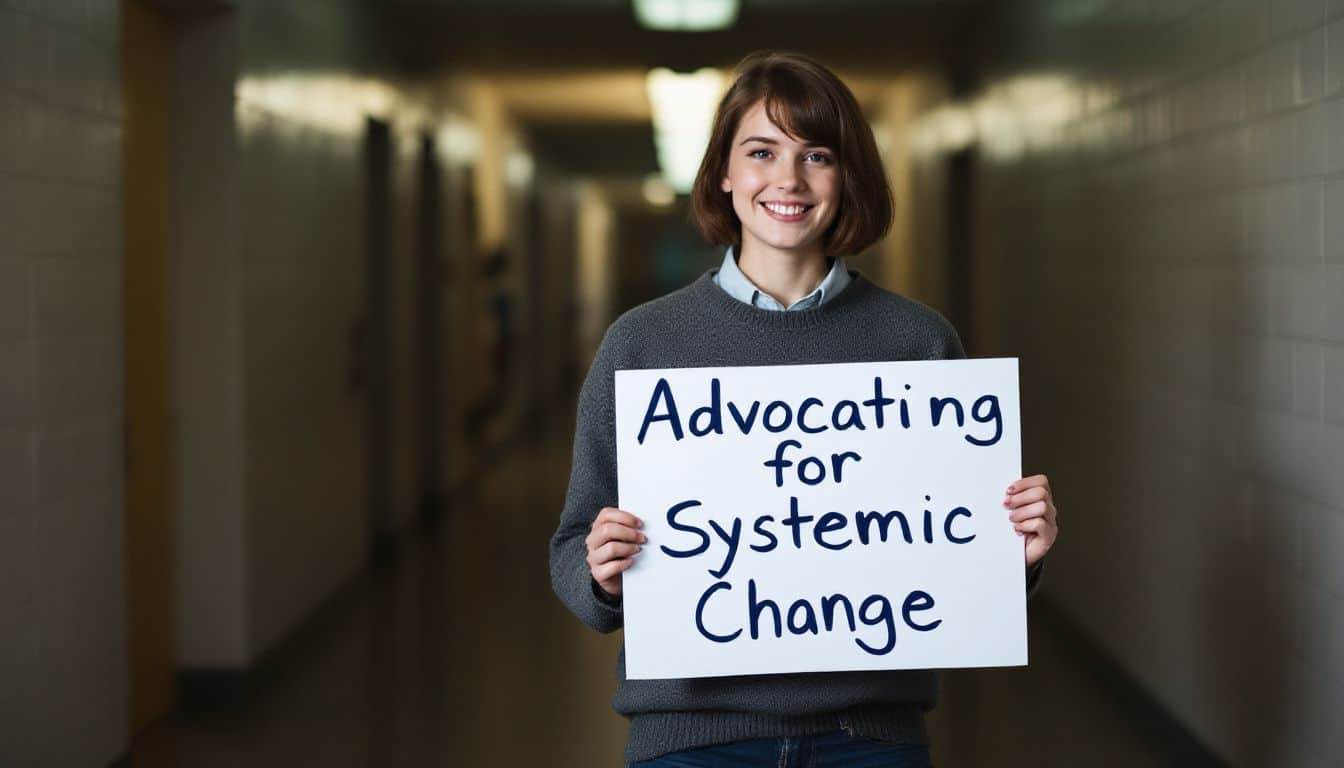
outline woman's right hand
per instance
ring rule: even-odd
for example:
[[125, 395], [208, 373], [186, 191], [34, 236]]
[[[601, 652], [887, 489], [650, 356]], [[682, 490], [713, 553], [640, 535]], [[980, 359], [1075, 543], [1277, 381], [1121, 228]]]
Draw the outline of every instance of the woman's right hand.
[[622, 575], [633, 563], [634, 554], [641, 550], [640, 545], [648, 539], [639, 529], [644, 525], [638, 518], [627, 512], [611, 507], [604, 507], [597, 516], [585, 541], [587, 549], [587, 559], [593, 579], [605, 592], [613, 597], [620, 596], [622, 591]]

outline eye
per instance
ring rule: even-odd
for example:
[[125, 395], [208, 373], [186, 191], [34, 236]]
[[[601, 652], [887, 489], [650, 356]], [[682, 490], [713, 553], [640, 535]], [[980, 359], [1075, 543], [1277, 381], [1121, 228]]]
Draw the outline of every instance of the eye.
[[769, 150], [765, 149], [756, 149], [749, 152], [748, 155], [750, 157], [760, 159], [758, 156], [764, 154], [769, 154]]
[[812, 159], [819, 164], [828, 165], [833, 163], [831, 156], [823, 152], [812, 152], [807, 155], [808, 159]]

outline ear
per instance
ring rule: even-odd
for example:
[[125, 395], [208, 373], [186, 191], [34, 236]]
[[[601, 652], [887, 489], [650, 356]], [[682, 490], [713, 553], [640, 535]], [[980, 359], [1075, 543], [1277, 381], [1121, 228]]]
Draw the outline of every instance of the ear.
[[725, 176], [721, 182], [721, 190], [726, 193], [730, 193], [732, 190], [732, 186], [731, 182], [729, 178]]

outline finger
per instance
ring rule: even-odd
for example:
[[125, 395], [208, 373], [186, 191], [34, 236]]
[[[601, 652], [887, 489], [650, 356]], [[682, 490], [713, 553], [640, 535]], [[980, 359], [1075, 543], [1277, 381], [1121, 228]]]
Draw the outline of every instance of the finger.
[[1014, 522], [1019, 522], [1037, 517], [1048, 517], [1049, 506], [1043, 501], [1037, 501], [1012, 511], [1008, 519]]
[[630, 556], [642, 548], [637, 544], [614, 541], [609, 541], [589, 550], [586, 558], [591, 568], [612, 560]]
[[1054, 541], [1054, 535], [1041, 535], [1028, 536], [1024, 550], [1025, 551], [1026, 563], [1028, 567], [1033, 565], [1043, 557], [1050, 549]]
[[605, 544], [594, 551], [594, 562], [599, 565], [612, 560], [627, 557], [640, 551], [641, 547], [636, 544], [613, 541]]
[[1017, 508], [1030, 503], [1046, 500], [1049, 496], [1049, 488], [1041, 486], [1035, 486], [1027, 489], [1023, 491], [1009, 496], [1004, 505], [1011, 508]]
[[1019, 492], [1027, 488], [1049, 485], [1047, 476], [1042, 474], [1022, 478], [1010, 484], [1007, 490], [1009, 494]]
[[617, 575], [623, 572], [633, 565], [634, 560], [631, 556], [623, 559], [609, 561], [599, 566], [592, 568], [592, 572], [593, 578], [600, 583], [608, 581]]
[[594, 527], [601, 523], [614, 522], [636, 528], [643, 527], [643, 523], [634, 515], [626, 511], [611, 507], [604, 507], [599, 513], [594, 522]]
[[596, 526], [585, 539], [586, 546], [590, 550], [596, 549], [609, 541], [628, 541], [641, 543], [647, 540], [646, 535], [634, 528], [616, 522], [608, 522]]
[[1014, 524], [1014, 529], [1023, 533], [1041, 534], [1050, 527], [1049, 522], [1042, 517], [1035, 517]]
[[599, 545], [608, 541], [618, 541], [643, 542], [648, 538], [641, 532], [635, 528], [618, 523], [605, 523], [596, 533], [599, 539], [596, 543]]

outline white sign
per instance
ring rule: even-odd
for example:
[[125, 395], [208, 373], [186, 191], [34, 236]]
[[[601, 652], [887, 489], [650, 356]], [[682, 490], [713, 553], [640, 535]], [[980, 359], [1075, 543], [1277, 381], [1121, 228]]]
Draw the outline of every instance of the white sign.
[[1024, 665], [1027, 661], [1023, 540], [1014, 531], [1003, 503], [1007, 486], [1021, 476], [1018, 380], [1016, 359], [973, 360], [617, 371], [615, 384], [620, 507], [643, 519], [648, 540], [623, 579], [627, 678], [642, 679], [815, 671]]

